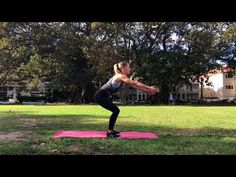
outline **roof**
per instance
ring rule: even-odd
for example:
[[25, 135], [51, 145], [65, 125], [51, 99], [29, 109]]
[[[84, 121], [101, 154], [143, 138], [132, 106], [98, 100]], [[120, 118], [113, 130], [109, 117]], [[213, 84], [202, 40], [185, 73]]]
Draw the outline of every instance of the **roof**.
[[219, 73], [227, 73], [232, 72], [235, 70], [227, 66], [223, 66], [222, 68], [218, 69], [214, 69], [209, 71], [208, 76], [209, 76]]

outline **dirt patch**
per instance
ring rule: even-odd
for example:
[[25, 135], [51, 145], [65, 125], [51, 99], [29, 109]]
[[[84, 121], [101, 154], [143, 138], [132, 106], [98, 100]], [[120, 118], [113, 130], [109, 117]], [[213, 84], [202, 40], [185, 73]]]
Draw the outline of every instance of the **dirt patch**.
[[33, 132], [26, 131], [28, 132], [24, 131], [18, 131], [16, 132], [12, 132], [8, 133], [4, 132], [0, 132], [0, 141], [19, 141], [27, 139], [32, 133]]
[[47, 125], [61, 125], [59, 124], [68, 125], [74, 125], [75, 123], [71, 121], [57, 121], [59, 122], [51, 121], [42, 121], [38, 120], [36, 121], [25, 121], [21, 122], [20, 126], [23, 127], [35, 127]]
[[20, 125], [24, 127], [29, 127], [36, 126], [36, 124], [34, 123], [29, 122], [25, 122]]
[[77, 152], [81, 150], [78, 146], [74, 145], [71, 145], [67, 147], [65, 151], [66, 152]]

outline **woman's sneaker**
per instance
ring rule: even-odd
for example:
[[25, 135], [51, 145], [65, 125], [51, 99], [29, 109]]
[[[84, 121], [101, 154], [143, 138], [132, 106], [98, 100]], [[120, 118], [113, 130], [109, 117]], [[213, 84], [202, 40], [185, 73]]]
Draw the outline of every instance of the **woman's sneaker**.
[[120, 132], [116, 130], [111, 131], [115, 134], [120, 134]]
[[107, 137], [110, 138], [117, 138], [121, 136], [119, 134], [114, 132], [114, 131], [110, 132], [107, 132]]

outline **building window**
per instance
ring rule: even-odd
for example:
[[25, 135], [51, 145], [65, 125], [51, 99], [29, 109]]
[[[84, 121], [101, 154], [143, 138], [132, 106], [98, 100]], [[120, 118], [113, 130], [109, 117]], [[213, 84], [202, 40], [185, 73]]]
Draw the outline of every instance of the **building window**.
[[14, 91], [14, 87], [9, 87], [8, 90], [10, 91]]
[[191, 84], [190, 89], [190, 91], [193, 91], [193, 88]]
[[233, 85], [226, 85], [226, 89], [233, 89]]
[[198, 98], [198, 93], [188, 93], [187, 96], [187, 100], [191, 101], [199, 99]]
[[182, 94], [182, 99], [185, 100], [185, 94]]
[[233, 76], [233, 74], [229, 73], [228, 72], [225, 76], [225, 78], [232, 78]]
[[130, 95], [130, 100], [132, 100], [132, 95]]
[[139, 100], [143, 99], [141, 98], [141, 94], [139, 94]]
[[198, 84], [194, 84], [193, 87], [194, 90], [196, 90], [200, 87], [199, 86]]
[[0, 92], [6, 92], [7, 91], [6, 87], [0, 87]]
[[145, 100], [145, 94], [143, 94], [142, 97], [143, 100]]

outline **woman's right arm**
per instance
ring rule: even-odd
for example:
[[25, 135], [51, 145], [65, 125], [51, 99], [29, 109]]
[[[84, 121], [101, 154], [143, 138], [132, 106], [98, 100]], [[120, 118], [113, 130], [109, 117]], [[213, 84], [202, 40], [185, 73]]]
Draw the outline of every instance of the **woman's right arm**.
[[156, 94], [154, 93], [158, 92], [158, 88], [151, 86], [151, 87], [144, 84], [140, 82], [129, 79], [126, 75], [120, 74], [118, 77], [119, 79], [129, 86], [138, 90], [141, 90], [151, 94]]

